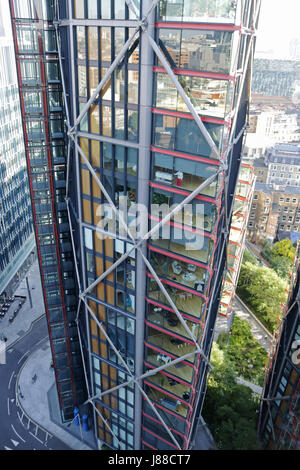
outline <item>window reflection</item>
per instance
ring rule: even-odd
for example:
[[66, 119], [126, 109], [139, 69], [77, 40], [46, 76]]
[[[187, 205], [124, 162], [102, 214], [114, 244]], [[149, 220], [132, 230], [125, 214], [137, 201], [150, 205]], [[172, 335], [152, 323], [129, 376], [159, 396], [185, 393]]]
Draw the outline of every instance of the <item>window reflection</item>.
[[173, 67], [178, 68], [207, 72], [224, 73], [229, 73], [231, 66], [231, 54], [232, 32], [218, 31], [192, 30], [184, 29], [185, 30], [165, 29], [163, 28], [159, 30], [159, 37], [163, 49]]
[[101, 60], [111, 62], [111, 28], [106, 27], [102, 27], [101, 30]]
[[163, 237], [163, 229], [160, 230], [159, 237], [151, 239], [151, 244], [172, 252], [207, 264], [211, 257], [214, 244], [210, 238], [199, 235], [193, 232], [187, 232], [182, 229], [176, 228], [169, 226], [170, 234], [169, 238]]
[[77, 26], [76, 28], [77, 34], [77, 53], [78, 59], [80, 59], [85, 60], [86, 56], [85, 43], [85, 28], [81, 26]]
[[237, 7], [237, 0], [234, 1], [230, 0], [184, 0], [161, 0], [159, 8], [159, 15], [161, 20], [166, 21], [183, 21], [216, 22], [214, 21], [222, 22], [226, 21], [227, 22], [234, 23]]
[[193, 264], [177, 260], [161, 254], [153, 252], [151, 252], [151, 263], [156, 272], [159, 276], [175, 282], [202, 293], [204, 293], [209, 277], [209, 273], [207, 270]]
[[[215, 158], [215, 156], [199, 128], [196, 122], [192, 119], [178, 118], [171, 116], [154, 114], [154, 145], [168, 149], [181, 151], [197, 155], [207, 156], [211, 158]], [[222, 134], [223, 130], [223, 126], [217, 124], [205, 123], [207, 129], [217, 146], [218, 148], [221, 143]]]
[[90, 60], [97, 60], [98, 62], [98, 29], [95, 27], [88, 27], [88, 56]]
[[[210, 232], [214, 230], [217, 220], [218, 210], [216, 204], [210, 203], [199, 199], [195, 199], [184, 206], [182, 210], [177, 212], [171, 219], [180, 224], [193, 227]], [[151, 215], [157, 217], [161, 216], [161, 214], [166, 215], [164, 212], [168, 213], [171, 209], [183, 201], [185, 197], [181, 195], [155, 188], [152, 191], [152, 210]]]
[[[178, 309], [180, 311], [191, 315], [195, 317], [200, 318], [202, 315], [205, 303], [204, 299], [201, 297], [177, 288], [164, 284], [165, 289]], [[150, 298], [166, 305], [170, 307], [169, 303], [167, 299], [154, 279], [149, 279], [149, 289], [148, 294]]]
[[[232, 83], [224, 80], [217, 80], [198, 77], [184, 76], [180, 75], [176, 76], [187, 95], [190, 99], [197, 113], [212, 116], [223, 118], [228, 108], [232, 94]], [[156, 76], [156, 86], [157, 88], [155, 105], [160, 108], [171, 109], [182, 112], [189, 112], [187, 107], [168, 74], [158, 73]]]

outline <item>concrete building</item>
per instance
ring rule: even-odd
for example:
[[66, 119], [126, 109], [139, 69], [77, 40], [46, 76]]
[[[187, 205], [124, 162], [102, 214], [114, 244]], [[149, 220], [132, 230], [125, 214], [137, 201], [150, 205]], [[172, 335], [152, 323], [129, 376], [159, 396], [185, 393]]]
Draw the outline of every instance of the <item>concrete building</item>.
[[288, 237], [298, 238], [300, 233], [300, 187], [288, 187], [279, 189], [278, 187], [257, 182], [255, 185], [253, 200], [250, 211], [248, 226], [248, 238], [253, 242], [261, 240], [265, 238], [273, 242], [277, 236], [282, 239], [281, 233]]
[[[173, 2], [72, 0], [56, 1], [10, 0], [20, 87], [35, 225], [51, 346], [62, 415], [65, 420], [71, 420], [75, 408], [88, 413], [100, 448], [104, 444], [114, 449], [158, 449], [173, 450], [194, 448], [202, 425], [201, 415], [215, 322], [217, 317], [236, 187], [248, 112], [252, 54], [260, 2], [222, 0]], [[135, 227], [137, 209], [142, 212]]]
[[30, 265], [32, 261], [35, 245], [33, 231], [33, 223], [29, 191], [21, 116], [15, 61], [8, 4], [5, 0], [0, 4], [0, 298], [0, 302], [5, 298], [11, 296], [19, 281]]

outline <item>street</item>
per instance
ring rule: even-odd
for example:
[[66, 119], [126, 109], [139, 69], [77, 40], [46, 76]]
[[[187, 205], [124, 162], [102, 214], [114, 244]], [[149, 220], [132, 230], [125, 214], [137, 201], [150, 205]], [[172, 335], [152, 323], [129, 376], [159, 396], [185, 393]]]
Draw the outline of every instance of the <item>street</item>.
[[[48, 339], [48, 331], [45, 317], [34, 323], [32, 329], [16, 342], [6, 352], [6, 364], [0, 364], [0, 450], [71, 450], [69, 447], [28, 418], [17, 405], [16, 394], [16, 383], [18, 375], [27, 358]], [[19, 396], [20, 402], [22, 399], [22, 389]]]

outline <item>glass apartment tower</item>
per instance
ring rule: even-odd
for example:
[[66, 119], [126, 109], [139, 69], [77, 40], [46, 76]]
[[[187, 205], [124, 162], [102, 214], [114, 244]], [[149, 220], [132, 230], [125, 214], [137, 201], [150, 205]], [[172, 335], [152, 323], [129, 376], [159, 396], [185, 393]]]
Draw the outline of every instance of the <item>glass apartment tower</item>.
[[11, 32], [8, 2], [2, 1], [0, 7], [0, 296], [2, 300], [12, 295], [18, 279], [18, 274], [26, 264], [27, 260], [34, 249], [34, 241], [31, 206], [29, 192], [23, 136], [20, 106], [13, 44]]
[[252, 57], [260, 1], [198, 0], [158, 1], [92, 0], [56, 1], [10, 0], [25, 125], [36, 138], [34, 145], [27, 141], [27, 160], [37, 172], [31, 172], [31, 181], [44, 185], [32, 187], [32, 197], [43, 218], [35, 221], [40, 247], [40, 264], [44, 273], [44, 290], [47, 303], [49, 328], [61, 406], [65, 420], [72, 415], [72, 407], [87, 404], [99, 447], [104, 443], [114, 449], [188, 449], [193, 447], [204, 397], [215, 321], [218, 312], [234, 198], [247, 119]]
[[300, 450], [300, 327], [299, 304], [300, 300], [299, 253], [299, 244], [295, 259], [295, 264], [290, 277], [290, 290], [287, 302], [283, 307], [280, 324], [274, 336], [261, 403], [259, 425], [259, 436], [267, 450]]

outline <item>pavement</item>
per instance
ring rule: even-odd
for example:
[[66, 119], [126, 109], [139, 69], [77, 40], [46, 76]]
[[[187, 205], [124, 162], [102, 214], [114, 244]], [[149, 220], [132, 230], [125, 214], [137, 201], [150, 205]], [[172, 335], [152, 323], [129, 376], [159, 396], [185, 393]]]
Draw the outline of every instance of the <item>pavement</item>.
[[25, 278], [21, 281], [14, 295], [17, 296], [25, 296], [26, 300], [12, 323], [9, 322], [9, 318], [16, 308], [20, 300], [17, 298], [11, 304], [3, 319], [0, 319], [0, 338], [2, 334], [7, 338], [6, 348], [8, 348], [21, 338], [25, 333], [29, 331], [32, 326], [32, 323], [44, 315], [45, 315], [45, 310], [42, 292], [38, 262], [37, 259], [26, 274], [28, 281], [32, 303], [32, 308], [31, 305]]
[[[38, 261], [36, 260], [27, 273], [25, 278], [21, 281], [14, 294], [16, 298], [11, 304], [3, 319], [0, 319], [0, 334], [7, 338], [5, 345], [6, 357], [12, 357], [20, 348], [26, 338], [26, 352], [23, 351], [14, 364], [14, 374], [11, 376], [16, 378], [16, 401], [19, 419], [24, 426], [29, 431], [39, 430], [34, 440], [40, 440], [42, 445], [41, 429], [49, 442], [49, 435], [54, 443], [57, 439], [65, 443], [68, 448], [76, 450], [86, 450], [95, 449], [94, 433], [91, 431], [84, 433], [81, 427], [77, 427], [74, 422], [69, 425], [61, 423], [58, 399], [55, 382], [54, 372], [50, 365], [52, 360], [49, 339], [46, 324], [46, 317]], [[16, 308], [20, 300], [18, 296], [27, 297], [13, 322], [9, 322], [9, 318]], [[37, 377], [36, 383], [32, 384], [32, 378], [36, 373]], [[2, 364], [2, 377], [4, 377], [5, 371]], [[28, 278], [29, 292], [27, 286], [26, 277]]]
[[[95, 450], [94, 434], [92, 430], [88, 432], [84, 432], [81, 426], [76, 426], [74, 422], [70, 424], [65, 424], [61, 423], [58, 399], [55, 382], [54, 371], [50, 366], [51, 362], [51, 353], [49, 340], [45, 340], [39, 348], [31, 354], [23, 366], [18, 375], [16, 387], [18, 391], [17, 398], [21, 409], [25, 415], [42, 427], [51, 435], [60, 440], [74, 450]], [[32, 378], [36, 375], [38, 377], [33, 384]]]

